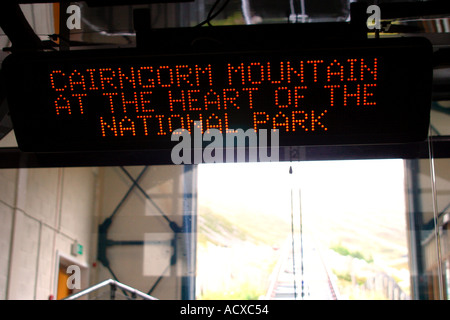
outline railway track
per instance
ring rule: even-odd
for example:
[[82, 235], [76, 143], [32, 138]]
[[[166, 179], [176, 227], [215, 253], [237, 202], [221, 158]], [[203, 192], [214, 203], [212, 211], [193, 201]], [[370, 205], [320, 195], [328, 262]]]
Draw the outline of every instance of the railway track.
[[326, 264], [319, 250], [314, 244], [311, 238], [303, 236], [303, 249], [302, 251], [300, 245], [296, 245], [292, 251], [292, 242], [290, 238], [283, 247], [279, 262], [275, 268], [271, 278], [270, 285], [265, 298], [269, 300], [337, 300], [339, 296], [337, 288], [334, 282], [334, 278]]

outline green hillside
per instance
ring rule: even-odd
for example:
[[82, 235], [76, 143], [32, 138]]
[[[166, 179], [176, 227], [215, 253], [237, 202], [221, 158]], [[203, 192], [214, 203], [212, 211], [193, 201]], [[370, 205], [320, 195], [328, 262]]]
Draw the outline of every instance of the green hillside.
[[212, 210], [208, 207], [201, 207], [199, 211], [198, 222], [198, 245], [204, 245], [208, 242], [215, 245], [228, 247], [233, 243], [237, 241], [247, 241], [256, 244], [267, 245], [272, 246], [281, 244], [289, 234], [290, 230], [290, 225], [285, 221], [275, 216], [242, 212], [238, 213], [217, 212]]
[[270, 277], [280, 254], [281, 250], [277, 250], [284, 242], [290, 231], [290, 225], [285, 221], [277, 217], [243, 211], [233, 212], [217, 209], [213, 210], [204, 206], [199, 209], [197, 232], [198, 237], [197, 258], [197, 279], [198, 299], [257, 299], [266, 293]]

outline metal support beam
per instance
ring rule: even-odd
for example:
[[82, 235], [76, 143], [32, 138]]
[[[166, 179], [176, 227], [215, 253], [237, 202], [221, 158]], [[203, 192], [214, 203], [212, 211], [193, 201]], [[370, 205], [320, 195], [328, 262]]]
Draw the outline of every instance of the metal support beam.
[[149, 167], [145, 167], [141, 172], [136, 179], [133, 179], [133, 183], [119, 203], [113, 211], [110, 217], [106, 218], [103, 223], [99, 225], [98, 230], [98, 238], [97, 259], [107, 268], [108, 268], [116, 280], [118, 279], [114, 275], [110, 269], [110, 265], [109, 261], [107, 257], [106, 250], [108, 246], [108, 241], [107, 236], [108, 230], [112, 222], [113, 217], [115, 216], [125, 201], [129, 196], [142, 177], [145, 173], [148, 168]]
[[197, 231], [197, 203], [196, 199], [197, 183], [196, 165], [185, 165], [183, 168], [183, 174], [184, 178], [183, 184], [184, 188], [183, 197], [183, 220], [182, 231], [179, 235], [179, 253], [185, 263], [186, 267], [185, 274], [182, 278], [181, 297], [182, 300], [191, 300], [195, 299], [196, 269], [196, 263], [197, 241], [196, 237]]
[[[148, 168], [147, 165], [140, 173], [137, 178], [132, 177], [130, 173], [122, 166], [121, 169], [132, 183], [128, 190], [124, 196], [113, 211], [110, 217], [106, 218], [102, 224], [98, 228], [98, 242], [97, 259], [101, 262], [103, 266], [107, 268], [115, 280], [118, 281], [110, 265], [107, 255], [107, 248], [113, 246], [121, 245], [122, 246], [130, 246], [143, 245], [151, 243], [155, 243], [155, 241], [133, 240], [114, 240], [108, 239], [107, 234], [114, 217], [135, 188], [136, 188], [143, 194], [146, 199], [150, 201], [160, 214], [168, 223], [169, 226], [174, 233], [174, 237], [171, 241], [171, 247], [174, 249], [170, 260], [170, 264], [168, 267], [173, 266], [177, 263], [178, 253], [178, 234], [192, 230], [184, 224], [183, 228], [178, 226], [174, 221], [170, 220], [164, 212], [153, 200], [139, 184], [139, 182]], [[149, 291], [150, 295], [163, 278], [162, 274]], [[188, 292], [187, 297], [193, 297], [192, 292]], [[190, 289], [192, 285], [191, 280], [188, 285]]]
[[18, 3], [11, 1], [2, 1], [0, 5], [0, 28], [3, 30], [10, 40], [12, 44], [12, 50], [20, 51], [27, 50], [39, 50], [43, 49], [43, 44], [39, 37], [37, 36], [25, 17]]
[[427, 276], [426, 275], [424, 263], [425, 258], [423, 253], [422, 242], [422, 233], [424, 229], [423, 221], [422, 206], [419, 176], [420, 172], [419, 159], [407, 160], [406, 163], [407, 193], [409, 205], [409, 209], [407, 213], [407, 223], [409, 238], [409, 246], [411, 265], [411, 297], [415, 300], [428, 300]]
[[409, 18], [432, 17], [445, 16], [450, 14], [450, 2], [447, 0], [433, 0], [431, 1], [401, 2], [381, 2], [379, 6], [382, 13], [382, 19], [396, 19]]

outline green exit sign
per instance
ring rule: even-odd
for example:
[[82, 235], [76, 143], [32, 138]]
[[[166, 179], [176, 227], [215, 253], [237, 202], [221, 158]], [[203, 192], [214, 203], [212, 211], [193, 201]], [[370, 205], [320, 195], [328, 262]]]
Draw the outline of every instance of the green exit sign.
[[78, 255], [82, 255], [83, 253], [83, 245], [80, 244], [76, 242], [74, 243], [73, 243], [71, 248], [72, 254], [72, 255], [76, 256]]

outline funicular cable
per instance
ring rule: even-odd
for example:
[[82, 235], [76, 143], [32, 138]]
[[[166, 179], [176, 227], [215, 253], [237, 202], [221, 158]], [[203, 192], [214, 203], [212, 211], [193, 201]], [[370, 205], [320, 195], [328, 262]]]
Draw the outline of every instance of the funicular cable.
[[[295, 253], [295, 242], [294, 225], [293, 206], [293, 189], [291, 185], [291, 227], [292, 247], [292, 254], [293, 274], [294, 296], [295, 301], [297, 298], [296, 279]], [[289, 169], [289, 173], [291, 176], [293, 172], [292, 170], [292, 166], [291, 165]]]

